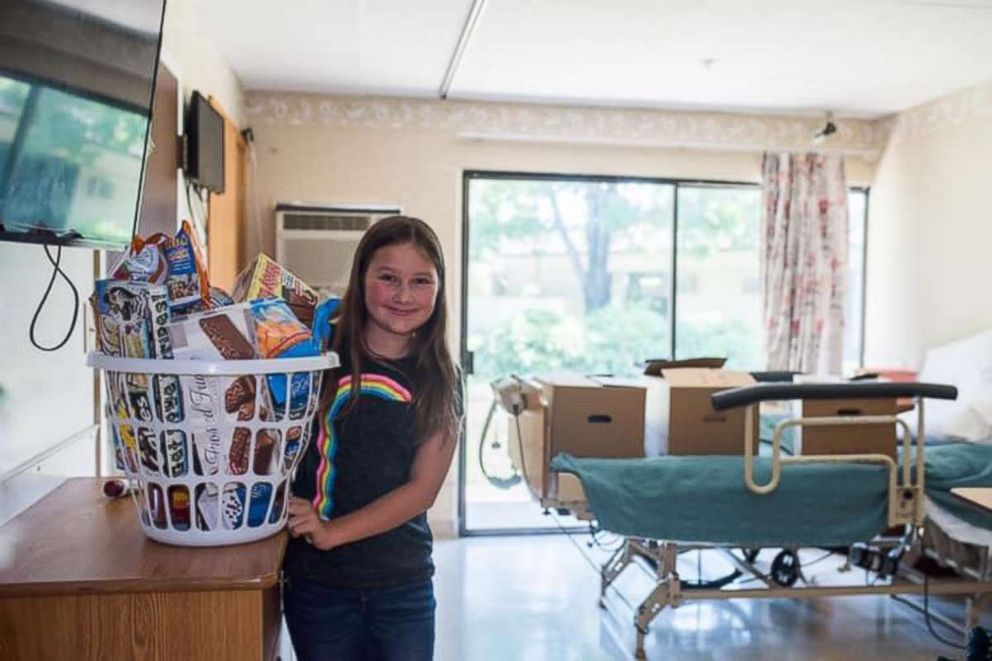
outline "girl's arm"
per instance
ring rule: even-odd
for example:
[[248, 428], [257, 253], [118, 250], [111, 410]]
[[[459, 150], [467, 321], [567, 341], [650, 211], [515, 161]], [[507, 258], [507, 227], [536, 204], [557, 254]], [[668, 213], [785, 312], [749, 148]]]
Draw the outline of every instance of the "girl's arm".
[[408, 482], [358, 510], [329, 521], [320, 520], [309, 501], [298, 498], [292, 498], [289, 505], [288, 529], [293, 537], [304, 536], [316, 547], [325, 550], [376, 535], [392, 529], [425, 511], [434, 503], [451, 463], [456, 445], [455, 436], [438, 433], [421, 444], [416, 453]]

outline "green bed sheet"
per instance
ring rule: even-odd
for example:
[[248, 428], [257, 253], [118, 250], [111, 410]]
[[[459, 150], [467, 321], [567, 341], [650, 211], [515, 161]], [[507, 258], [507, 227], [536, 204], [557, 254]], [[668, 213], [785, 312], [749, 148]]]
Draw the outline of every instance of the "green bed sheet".
[[[886, 528], [887, 504], [887, 468], [866, 464], [800, 464], [783, 466], [779, 487], [772, 494], [760, 495], [748, 491], [743, 480], [743, 457], [689, 456], [636, 459], [592, 459], [560, 454], [552, 460], [552, 470], [575, 474], [581, 480], [590, 509], [603, 529], [620, 534], [654, 539], [748, 546], [839, 546], [869, 539]], [[992, 486], [992, 447], [957, 443], [926, 449], [926, 492], [935, 502], [973, 525], [992, 529], [992, 517], [960, 501], [950, 494], [951, 487]], [[770, 459], [758, 456], [755, 463], [755, 478], [762, 485], [770, 478]]]

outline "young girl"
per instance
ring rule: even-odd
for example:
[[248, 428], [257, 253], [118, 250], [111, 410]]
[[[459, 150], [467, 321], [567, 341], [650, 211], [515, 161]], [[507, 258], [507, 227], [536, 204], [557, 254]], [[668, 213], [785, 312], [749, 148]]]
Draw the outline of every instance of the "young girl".
[[333, 345], [341, 360], [341, 367], [326, 374], [319, 429], [297, 471], [287, 525], [291, 538], [284, 563], [284, 610], [294, 649], [299, 659], [432, 659], [434, 642], [432, 535], [425, 515], [441, 487], [455, 450], [461, 415], [461, 387], [447, 346], [445, 268], [437, 236], [422, 220], [395, 215], [375, 223], [362, 238], [355, 255], [349, 282], [336, 323]]

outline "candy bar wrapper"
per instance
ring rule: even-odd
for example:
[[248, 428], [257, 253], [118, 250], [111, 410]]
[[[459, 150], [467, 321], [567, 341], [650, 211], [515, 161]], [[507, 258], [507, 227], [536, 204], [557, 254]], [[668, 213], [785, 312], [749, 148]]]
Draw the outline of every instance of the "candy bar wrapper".
[[110, 270], [111, 277], [116, 280], [145, 282], [153, 284], [165, 284], [168, 274], [168, 265], [165, 249], [170, 240], [166, 234], [156, 233], [145, 239], [135, 237], [130, 250], [118, 260]]
[[149, 503], [151, 514], [151, 519], [154, 525], [159, 528], [167, 528], [169, 523], [166, 517], [166, 508], [168, 508], [168, 514], [173, 529], [180, 530], [187, 530], [190, 525], [190, 500], [188, 488], [184, 486], [176, 485], [169, 487], [167, 491], [168, 497], [168, 504], [166, 504], [162, 488], [157, 484], [151, 484], [148, 489]]
[[[259, 351], [264, 358], [279, 358], [315, 356], [320, 354], [319, 348], [314, 341], [311, 331], [294, 316], [286, 304], [280, 298], [254, 300], [250, 304], [254, 321], [256, 338]], [[309, 400], [310, 372], [292, 374], [290, 390], [290, 408], [292, 417], [302, 417]], [[287, 397], [286, 374], [271, 374], [266, 377], [276, 418], [280, 420], [284, 417]]]
[[[301, 426], [295, 426], [290, 428], [286, 432], [286, 442], [284, 448], [284, 471], [290, 474], [295, 467], [299, 457], [302, 448], [307, 439], [304, 438], [304, 431], [310, 432]], [[319, 425], [319, 421], [315, 421], [315, 424]]]
[[166, 281], [170, 306], [177, 308], [199, 301], [209, 304], [209, 287], [206, 268], [196, 235], [188, 221], [183, 221], [182, 226], [174, 238], [167, 243], [164, 250], [168, 265], [168, 275]]
[[192, 430], [192, 444], [194, 448], [194, 472], [199, 475], [214, 475], [220, 471], [221, 459], [224, 452], [224, 442], [221, 425], [221, 395], [218, 382], [220, 378], [200, 375], [180, 376], [181, 388], [185, 398], [184, 405], [187, 418], [187, 429]]
[[206, 301], [198, 299], [189, 303], [177, 306], [172, 306], [172, 310], [175, 315], [186, 315], [225, 307], [236, 304], [234, 299], [222, 289], [211, 286], [209, 289], [209, 300]]
[[168, 325], [168, 332], [174, 357], [178, 359], [183, 358], [205, 360], [232, 359], [250, 359], [258, 357], [255, 343], [254, 324], [250, 304], [239, 304], [225, 308], [200, 312], [177, 318]]
[[314, 346], [312, 334], [309, 328], [297, 319], [284, 301], [278, 298], [254, 300], [249, 303], [254, 325], [254, 331], [259, 354], [264, 358], [312, 356], [320, 354], [318, 348]]
[[[237, 458], [248, 451], [237, 448], [238, 439], [247, 431], [250, 437], [248, 427], [236, 427], [236, 421], [265, 420], [270, 416], [271, 406], [267, 389], [257, 392], [258, 376], [244, 375], [236, 377], [218, 376], [185, 375], [180, 377], [188, 426], [194, 427], [192, 442], [194, 449], [194, 473], [201, 475], [215, 475], [224, 468], [232, 474], [244, 474], [248, 470], [246, 453], [243, 462]], [[256, 445], [256, 472], [263, 467], [258, 454], [263, 445]], [[262, 408], [256, 414], [257, 405]]]
[[119, 356], [120, 350], [119, 334], [117, 332], [116, 323], [109, 327], [105, 325], [103, 318], [99, 311], [99, 303], [95, 290], [88, 299], [90, 305], [95, 327], [96, 335], [96, 345], [98, 352], [110, 356]]
[[166, 290], [162, 287], [149, 287], [147, 291], [149, 329], [154, 357], [161, 359], [170, 359], [174, 357], [168, 327], [171, 317]]
[[165, 292], [161, 286], [138, 282], [128, 282], [106, 279], [96, 281], [94, 293], [99, 332], [98, 342], [107, 355], [137, 358], [148, 358], [155, 357], [153, 337], [153, 317], [161, 321], [168, 318], [152, 312]]
[[314, 310], [318, 301], [317, 292], [298, 277], [263, 253], [258, 255], [254, 263], [250, 265], [238, 276], [232, 293], [235, 300], [242, 302], [265, 298], [279, 297], [284, 299], [297, 318], [307, 326], [311, 326], [314, 316]]
[[316, 308], [312, 329], [313, 341], [314, 345], [321, 351], [329, 350], [333, 339], [333, 332], [334, 328], [333, 323], [335, 315], [339, 309], [342, 302], [340, 298], [329, 298], [319, 303]]
[[[212, 482], [196, 487], [196, 504], [198, 523], [203, 530], [211, 530], [219, 528], [230, 530], [242, 527], [245, 516], [245, 504], [246, 486], [239, 483], [225, 484], [219, 497], [217, 488]], [[272, 484], [261, 482], [253, 485], [248, 505], [248, 527], [257, 527], [263, 524], [272, 498]]]
[[257, 433], [251, 465], [249, 465], [252, 432], [249, 428], [239, 427], [234, 431], [228, 455], [228, 470], [230, 474], [239, 475], [248, 473], [250, 468], [255, 474], [264, 475], [273, 474], [275, 467], [275, 451], [276, 441], [274, 437], [278, 435], [278, 430], [261, 430]]
[[[290, 381], [289, 402], [289, 418], [294, 419], [303, 418], [312, 394], [315, 398], [317, 385], [311, 378], [311, 372], [297, 372], [292, 374]], [[276, 420], [282, 420], [286, 414], [287, 391], [286, 386], [286, 376], [282, 374], [271, 374], [266, 376], [269, 394]]]
[[137, 431], [138, 441], [138, 448], [141, 464], [149, 473], [158, 474], [159, 470], [160, 461], [155, 433], [150, 429], [146, 427], [138, 427]]

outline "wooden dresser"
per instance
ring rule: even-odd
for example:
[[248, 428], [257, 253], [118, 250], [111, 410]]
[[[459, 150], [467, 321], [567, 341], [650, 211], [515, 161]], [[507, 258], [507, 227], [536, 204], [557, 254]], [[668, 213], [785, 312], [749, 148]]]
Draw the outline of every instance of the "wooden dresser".
[[266, 659], [276, 658], [281, 619], [278, 575], [286, 545], [286, 533], [248, 544], [208, 548], [171, 547], [149, 540], [140, 528], [131, 498], [109, 500], [101, 494], [102, 479], [81, 478], [68, 481], [0, 529], [0, 545], [15, 540], [12, 563], [0, 567], [0, 659]]

